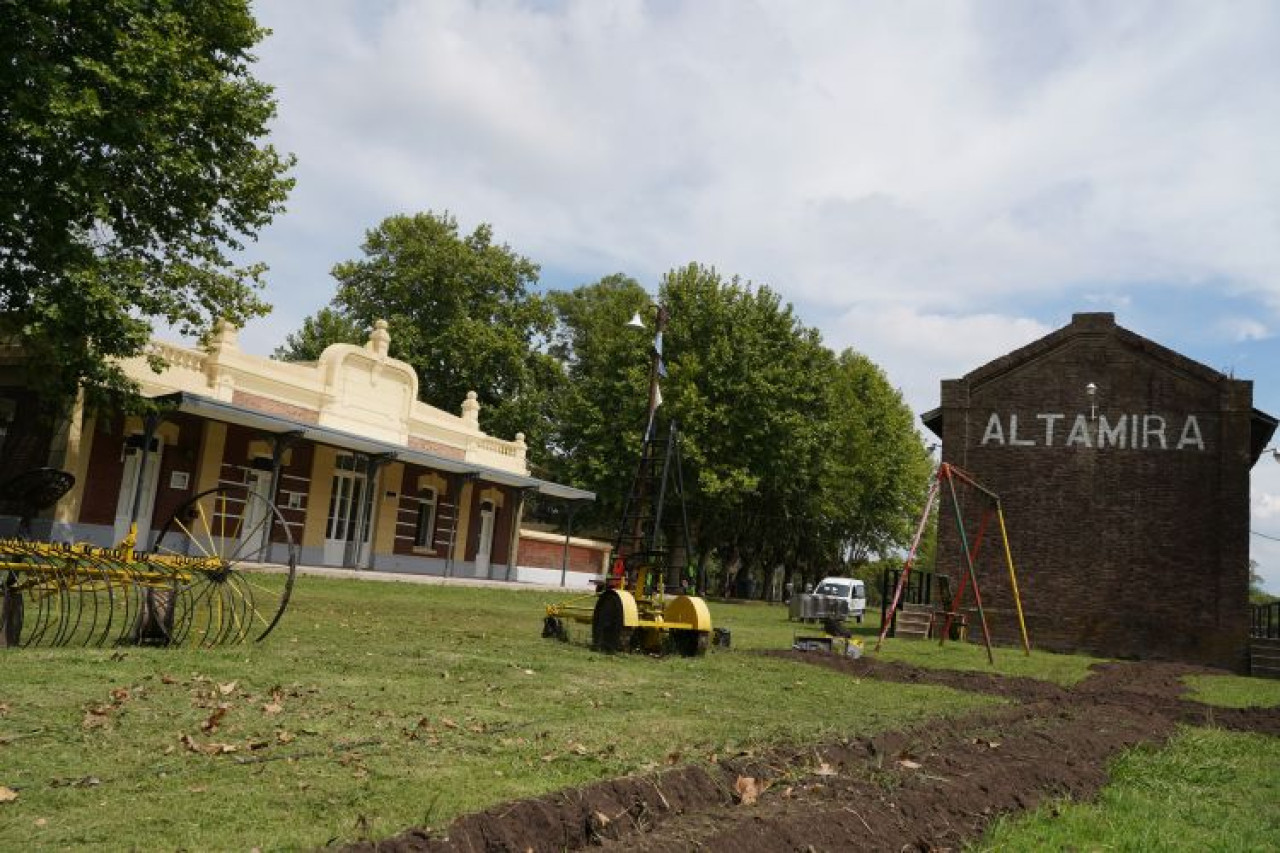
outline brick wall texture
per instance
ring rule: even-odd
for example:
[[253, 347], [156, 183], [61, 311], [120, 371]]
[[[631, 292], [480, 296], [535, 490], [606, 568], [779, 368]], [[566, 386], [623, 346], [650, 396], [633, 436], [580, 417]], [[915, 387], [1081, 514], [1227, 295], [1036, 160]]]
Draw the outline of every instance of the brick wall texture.
[[[1071, 325], [942, 386], [942, 408], [924, 417], [943, 440], [943, 461], [959, 467], [1000, 497], [1032, 647], [1124, 657], [1173, 659], [1243, 670], [1247, 661], [1249, 550], [1249, 471], [1276, 422], [1252, 409], [1252, 383], [1225, 376], [1116, 325], [1111, 314], [1077, 314]], [[970, 547], [981, 538], [975, 567], [987, 619], [997, 643], [1017, 644], [1019, 627], [997, 519], [992, 515], [981, 530], [990, 501], [971, 488], [956, 486], [956, 497]], [[955, 503], [944, 482], [939, 527], [938, 570], [958, 581], [965, 568]], [[971, 640], [982, 637], [975, 620]]]
[[[564, 557], [564, 542], [556, 543], [523, 537], [519, 541], [519, 565], [536, 568], [561, 569]], [[590, 574], [600, 574], [602, 565], [602, 550], [572, 543], [568, 549], [568, 571]]]

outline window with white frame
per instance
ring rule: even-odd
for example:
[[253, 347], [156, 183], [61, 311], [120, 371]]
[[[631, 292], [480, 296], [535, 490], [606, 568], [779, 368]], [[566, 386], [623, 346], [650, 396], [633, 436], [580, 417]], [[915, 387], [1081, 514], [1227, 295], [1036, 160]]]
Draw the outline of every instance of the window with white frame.
[[434, 533], [437, 503], [437, 494], [435, 489], [430, 487], [424, 487], [419, 489], [414, 545], [419, 548], [429, 548], [433, 546]]

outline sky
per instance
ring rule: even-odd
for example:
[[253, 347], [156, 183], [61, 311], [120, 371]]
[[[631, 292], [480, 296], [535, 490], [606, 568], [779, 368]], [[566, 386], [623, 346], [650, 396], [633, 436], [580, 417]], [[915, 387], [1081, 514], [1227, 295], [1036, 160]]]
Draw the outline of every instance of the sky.
[[[1076, 311], [1112, 311], [1119, 324], [1211, 367], [1254, 382], [1254, 406], [1280, 417], [1280, 2], [1106, 0], [1102, 2], [855, 2], [851, 0], [504, 0], [257, 0], [253, 12], [272, 33], [259, 47], [255, 75], [275, 87], [279, 110], [270, 141], [298, 158], [289, 206], [247, 252], [270, 266], [265, 294], [276, 310], [241, 331], [241, 346], [266, 355], [334, 296], [333, 264], [358, 257], [364, 233], [392, 214], [449, 211], [466, 231], [489, 222], [497, 238], [540, 265], [542, 286], [565, 290], [622, 271], [655, 290], [663, 272], [693, 261], [774, 289], [835, 349], [853, 347], [879, 364], [917, 414], [938, 406], [939, 385], [1068, 323]], [[1280, 594], [1280, 459], [1266, 454], [1253, 469], [1250, 549], [1269, 591]]]

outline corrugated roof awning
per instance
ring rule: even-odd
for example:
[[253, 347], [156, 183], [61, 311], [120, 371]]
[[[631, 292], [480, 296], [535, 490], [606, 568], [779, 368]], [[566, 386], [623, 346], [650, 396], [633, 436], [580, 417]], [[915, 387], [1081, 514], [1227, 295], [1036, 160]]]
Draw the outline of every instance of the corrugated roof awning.
[[247, 427], [268, 433], [296, 433], [306, 440], [360, 453], [391, 456], [399, 460], [451, 473], [470, 474], [491, 483], [533, 490], [546, 496], [568, 500], [594, 500], [595, 494], [589, 491], [443, 456], [335, 429], [263, 412], [185, 391], [154, 397], [152, 401], [165, 409]]

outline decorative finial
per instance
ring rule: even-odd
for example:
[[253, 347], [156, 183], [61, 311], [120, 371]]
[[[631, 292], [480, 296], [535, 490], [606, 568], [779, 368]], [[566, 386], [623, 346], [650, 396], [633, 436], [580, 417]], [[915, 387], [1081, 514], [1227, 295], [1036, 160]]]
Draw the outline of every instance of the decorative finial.
[[366, 349], [371, 352], [380, 357], [388, 356], [390, 337], [388, 330], [388, 322], [384, 319], [379, 319], [375, 321], [374, 328], [366, 345]]
[[480, 407], [478, 400], [478, 394], [474, 391], [468, 391], [465, 399], [462, 405], [462, 419], [470, 425], [478, 429], [478, 415]]

